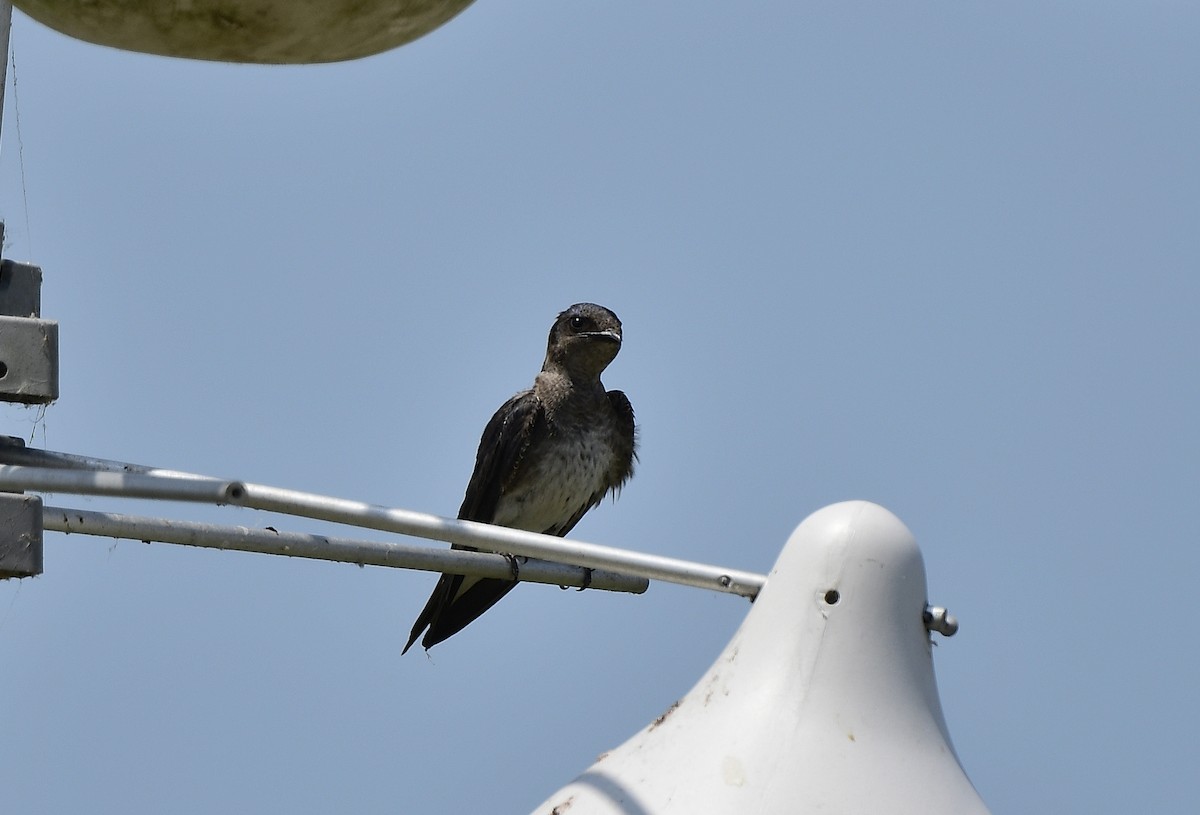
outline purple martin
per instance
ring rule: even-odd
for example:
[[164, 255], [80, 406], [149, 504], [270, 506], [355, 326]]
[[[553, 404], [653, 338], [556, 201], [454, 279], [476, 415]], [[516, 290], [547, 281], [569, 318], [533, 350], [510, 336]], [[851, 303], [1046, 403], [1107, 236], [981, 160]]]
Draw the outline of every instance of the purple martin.
[[[606, 391], [599, 377], [621, 348], [622, 324], [612, 310], [593, 304], [580, 302], [559, 314], [549, 333], [545, 361], [531, 388], [515, 395], [500, 407], [483, 430], [475, 465], [457, 518], [564, 537], [606, 494], [618, 492], [632, 474], [636, 453], [636, 431], [633, 408], [623, 391]], [[443, 574], [416, 621], [402, 654], [425, 632], [421, 645], [426, 649], [449, 638], [487, 611], [515, 586], [520, 572], [516, 558], [512, 558], [513, 580]]]

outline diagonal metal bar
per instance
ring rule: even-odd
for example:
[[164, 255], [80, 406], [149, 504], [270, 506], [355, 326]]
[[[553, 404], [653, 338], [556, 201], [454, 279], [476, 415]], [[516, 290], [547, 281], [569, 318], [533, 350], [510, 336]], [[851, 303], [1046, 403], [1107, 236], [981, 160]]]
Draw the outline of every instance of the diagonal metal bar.
[[153, 475], [184, 480], [209, 481], [222, 480], [213, 477], [180, 471], [93, 457], [26, 447], [24, 441], [18, 437], [0, 435], [0, 464], [44, 468]]
[[247, 483], [239, 505], [264, 510], [450, 542], [483, 550], [513, 554], [601, 569], [754, 598], [765, 582], [763, 575], [519, 530], [348, 500]]
[[237, 504], [245, 490], [241, 482], [216, 479], [187, 479], [134, 472], [119, 472], [59, 469], [0, 464], [0, 489], [40, 491], [219, 504]]
[[[394, 542], [384, 542], [183, 521], [47, 506], [43, 510], [43, 525], [45, 530], [144, 541], [153, 541], [208, 548], [281, 555], [357, 564], [460, 574], [505, 580], [511, 577], [511, 564], [503, 555], [456, 550], [440, 550]], [[642, 594], [649, 587], [646, 579], [537, 560], [530, 560], [520, 564], [520, 580], [530, 582]]]
[[[0, 438], [0, 464], [27, 465], [40, 471], [48, 468], [142, 476], [150, 481], [218, 483], [224, 485], [222, 503], [454, 543], [486, 551], [512, 554], [657, 580], [754, 598], [767, 579], [764, 575], [507, 528], [349, 500], [238, 481], [222, 481], [210, 477], [116, 461], [26, 448], [16, 439]], [[4, 466], [0, 466], [0, 485], [16, 489], [47, 489], [23, 484], [19, 479], [5, 480]], [[194, 498], [181, 498], [175, 500], [205, 500]], [[69, 491], [60, 484], [59, 491]]]

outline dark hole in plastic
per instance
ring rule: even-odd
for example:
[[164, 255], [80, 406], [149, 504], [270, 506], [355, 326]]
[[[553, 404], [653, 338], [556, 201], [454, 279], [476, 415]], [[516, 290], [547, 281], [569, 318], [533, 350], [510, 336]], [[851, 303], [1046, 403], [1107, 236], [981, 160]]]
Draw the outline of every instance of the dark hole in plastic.
[[826, 604], [831, 605], [837, 604], [840, 599], [840, 593], [836, 590], [828, 590], [823, 597]]

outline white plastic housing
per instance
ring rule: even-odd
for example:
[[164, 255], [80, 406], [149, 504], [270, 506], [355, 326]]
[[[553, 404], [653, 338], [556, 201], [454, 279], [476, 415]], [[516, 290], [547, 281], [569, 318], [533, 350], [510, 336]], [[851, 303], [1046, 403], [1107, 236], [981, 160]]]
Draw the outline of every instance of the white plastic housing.
[[633, 738], [607, 754], [535, 810], [536, 815], [605, 815], [860, 813], [967, 815], [988, 812], [957, 760], [943, 718], [932, 666], [930, 637], [921, 618], [927, 603], [923, 558], [910, 531], [893, 514], [878, 505], [856, 500], [829, 506], [811, 515], [794, 531], [744, 623], [712, 667], [686, 696]]

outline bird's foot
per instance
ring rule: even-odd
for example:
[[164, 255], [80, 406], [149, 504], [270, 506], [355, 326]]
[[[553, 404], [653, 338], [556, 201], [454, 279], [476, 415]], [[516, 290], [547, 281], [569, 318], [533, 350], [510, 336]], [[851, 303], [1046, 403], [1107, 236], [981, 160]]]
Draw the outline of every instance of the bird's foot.
[[576, 591], [582, 591], [590, 588], [592, 582], [593, 572], [593, 568], [585, 568], [585, 574], [583, 584]]
[[517, 556], [506, 554], [504, 556], [508, 562], [510, 567], [510, 571], [514, 582], [519, 581], [520, 567]]

